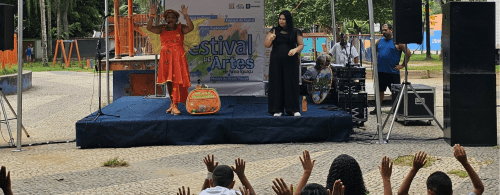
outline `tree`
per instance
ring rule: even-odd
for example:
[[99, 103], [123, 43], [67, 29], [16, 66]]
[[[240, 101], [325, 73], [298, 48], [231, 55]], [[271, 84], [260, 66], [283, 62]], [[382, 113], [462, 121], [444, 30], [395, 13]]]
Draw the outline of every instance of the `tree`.
[[[304, 28], [305, 33], [309, 31], [309, 27], [314, 24], [318, 24], [331, 30], [332, 19], [331, 12], [331, 0], [304, 0], [300, 4], [301, 0], [275, 0], [275, 13], [272, 13], [272, 1], [266, 1], [265, 5], [265, 9], [266, 26], [277, 26], [278, 14], [285, 9], [290, 11], [298, 7], [293, 14], [293, 19], [295, 27]], [[335, 0], [335, 14], [336, 22], [343, 25], [344, 22], [349, 23], [347, 22], [355, 20], [362, 21], [368, 21], [368, 0]], [[392, 5], [391, 1], [385, 0], [373, 0], [374, 18], [376, 23], [383, 23], [392, 21]], [[274, 22], [272, 19], [274, 14]]]
[[42, 62], [43, 66], [48, 66], [47, 51], [47, 30], [46, 26], [45, 7], [45, 0], [40, 0], [40, 5], [41, 23], [42, 41], [41, 40], [42, 52]]

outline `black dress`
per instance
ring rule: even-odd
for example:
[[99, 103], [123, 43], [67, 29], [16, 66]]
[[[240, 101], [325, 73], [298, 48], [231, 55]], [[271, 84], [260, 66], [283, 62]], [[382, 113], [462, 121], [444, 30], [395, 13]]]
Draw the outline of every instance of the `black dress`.
[[298, 59], [299, 53], [297, 53], [293, 56], [287, 56], [290, 50], [296, 47], [296, 36], [302, 36], [302, 34], [299, 30], [295, 30], [294, 35], [294, 42], [293, 46], [290, 40], [290, 34], [284, 34], [277, 29], [279, 28], [274, 28], [276, 36], [275, 40], [273, 42], [273, 46], [270, 57], [269, 76], [268, 99], [268, 112], [272, 114], [285, 111], [288, 115], [292, 115], [300, 110], [299, 105], [299, 57]]

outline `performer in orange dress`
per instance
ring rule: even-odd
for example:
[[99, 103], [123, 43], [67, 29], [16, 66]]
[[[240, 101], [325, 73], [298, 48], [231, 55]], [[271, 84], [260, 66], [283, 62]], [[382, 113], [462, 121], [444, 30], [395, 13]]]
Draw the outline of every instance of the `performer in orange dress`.
[[163, 12], [162, 16], [167, 24], [163, 24], [156, 26], [152, 26], [154, 14], [157, 8], [154, 6], [151, 7], [149, 20], [147, 26], [147, 30], [160, 35], [161, 39], [161, 49], [157, 81], [158, 84], [167, 84], [167, 88], [171, 102], [170, 108], [165, 112], [177, 115], [181, 113], [176, 105], [179, 103], [185, 103], [188, 95], [188, 88], [191, 84], [190, 80], [189, 69], [183, 46], [184, 39], [184, 35], [192, 31], [194, 26], [188, 15], [186, 6], [182, 5], [180, 11], [186, 20], [187, 24], [186, 25], [178, 23], [179, 15], [177, 11], [170, 9]]

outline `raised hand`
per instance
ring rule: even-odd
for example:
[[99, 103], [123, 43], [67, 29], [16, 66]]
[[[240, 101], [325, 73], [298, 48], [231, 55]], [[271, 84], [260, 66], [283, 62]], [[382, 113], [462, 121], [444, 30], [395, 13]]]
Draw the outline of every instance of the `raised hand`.
[[340, 180], [339, 178], [338, 180], [336, 180], [333, 187], [333, 191], [330, 191], [330, 189], [327, 189], [328, 195], [344, 195], [344, 192], [345, 188], [343, 184]]
[[240, 195], [250, 195], [250, 190], [245, 187], [243, 187], [243, 190], [240, 186], [239, 188], [241, 193]]
[[212, 158], [210, 158], [210, 155], [206, 155], [208, 156], [203, 158], [205, 159], [203, 160], [207, 168], [208, 172], [211, 172], [212, 173], [215, 168], [216, 166], [217, 168], [218, 162], [214, 162], [214, 156], [212, 153]]
[[415, 154], [413, 161], [413, 169], [419, 170], [421, 168], [425, 165], [427, 161], [426, 158], [427, 154], [425, 152], [421, 151], [419, 151], [419, 152]]
[[377, 166], [379, 167], [379, 170], [383, 179], [389, 179], [391, 176], [392, 172], [392, 168], [393, 162], [391, 162], [389, 158], [385, 156], [384, 155], [381, 165]]
[[246, 175], [244, 174], [245, 166], [245, 161], [243, 159], [237, 158], [239, 159], [235, 159], [236, 168], [232, 166], [231, 167], [235, 173], [239, 176]]
[[269, 37], [268, 39], [271, 39], [269, 40], [274, 41], [276, 37], [275, 31], [273, 31]]
[[462, 164], [468, 163], [468, 162], [467, 158], [466, 153], [463, 147], [458, 144], [455, 144], [454, 147], [454, 155], [457, 160]]
[[11, 186], [10, 171], [8, 172], [7, 173], [6, 168], [5, 166], [1, 166], [0, 171], [0, 189], [2, 189], [5, 195], [11, 195], [12, 193]]
[[187, 194], [185, 189], [183, 185], [182, 187], [182, 192], [180, 187], [179, 189], [178, 187], [179, 192], [177, 192], [177, 195], [191, 195], [190, 190], [189, 186], [188, 188], [187, 186]]
[[157, 8], [156, 4], [155, 4], [151, 5], [151, 6], [149, 10], [149, 13], [150, 15], [158, 13], [157, 12]]
[[182, 5], [181, 8], [180, 13], [184, 15], [185, 15], [189, 14], [187, 13], [188, 7], [187, 7], [184, 5]]
[[308, 150], [304, 150], [303, 153], [303, 157], [302, 159], [299, 155], [299, 158], [302, 164], [304, 171], [312, 172], [313, 167], [316, 160], [313, 160], [311, 161], [310, 155]]
[[275, 181], [273, 181], [274, 186], [272, 186], [273, 190], [275, 191], [277, 195], [292, 195], [293, 191], [293, 185], [292, 183], [288, 189], [288, 187], [282, 178], [278, 179], [279, 178], [275, 178]]

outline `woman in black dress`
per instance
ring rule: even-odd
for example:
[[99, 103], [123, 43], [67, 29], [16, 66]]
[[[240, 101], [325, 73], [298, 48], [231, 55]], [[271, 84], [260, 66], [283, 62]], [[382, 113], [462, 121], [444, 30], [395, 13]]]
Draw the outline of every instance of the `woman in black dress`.
[[271, 30], [268, 34], [264, 43], [265, 47], [272, 47], [269, 71], [268, 104], [268, 112], [276, 116], [281, 116], [284, 110], [289, 115], [300, 116], [299, 99], [299, 56], [304, 46], [302, 38], [302, 33], [299, 29], [294, 29], [293, 25], [292, 16], [290, 12], [286, 10], [279, 13], [279, 25]]

